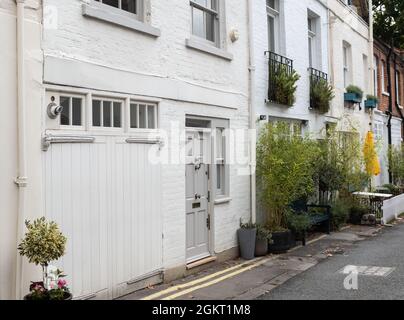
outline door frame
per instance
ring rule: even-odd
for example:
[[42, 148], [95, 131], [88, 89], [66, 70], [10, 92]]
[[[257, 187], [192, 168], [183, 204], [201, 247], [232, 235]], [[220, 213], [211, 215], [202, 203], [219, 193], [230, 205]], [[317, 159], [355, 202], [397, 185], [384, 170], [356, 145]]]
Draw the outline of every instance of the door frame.
[[[215, 255], [214, 250], [214, 240], [215, 242], [214, 233], [214, 227], [215, 229], [214, 220], [214, 206], [213, 167], [212, 165], [214, 161], [214, 144], [211, 125], [212, 123], [212, 118], [190, 115], [186, 115], [185, 120], [191, 119], [196, 121], [200, 120], [208, 123], [207, 127], [191, 127], [185, 126], [185, 133], [192, 130], [197, 131], [209, 132], [209, 145], [210, 153], [209, 162], [211, 162], [207, 164], [209, 174], [208, 175], [208, 180], [207, 182], [209, 195], [208, 206], [208, 215], [210, 218], [210, 227], [208, 231], [208, 248], [210, 256], [211, 257]], [[186, 245], [185, 248], [185, 255], [186, 265], [199, 260], [192, 261], [188, 261], [187, 254]], [[185, 225], [185, 235], [187, 234], [187, 230]], [[186, 163], [184, 166], [184, 171], [186, 171]], [[186, 218], [186, 209], [184, 212]], [[186, 201], [186, 197], [184, 197], [184, 201]]]

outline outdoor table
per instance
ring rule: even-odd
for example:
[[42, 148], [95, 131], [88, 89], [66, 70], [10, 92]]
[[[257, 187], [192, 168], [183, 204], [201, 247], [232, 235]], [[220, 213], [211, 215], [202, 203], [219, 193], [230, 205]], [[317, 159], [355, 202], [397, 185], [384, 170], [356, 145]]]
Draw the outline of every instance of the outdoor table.
[[365, 204], [370, 206], [371, 212], [371, 213], [375, 215], [377, 220], [378, 219], [382, 219], [383, 215], [383, 201], [393, 197], [393, 195], [391, 194], [375, 193], [365, 192], [354, 192], [353, 195], [366, 200]]

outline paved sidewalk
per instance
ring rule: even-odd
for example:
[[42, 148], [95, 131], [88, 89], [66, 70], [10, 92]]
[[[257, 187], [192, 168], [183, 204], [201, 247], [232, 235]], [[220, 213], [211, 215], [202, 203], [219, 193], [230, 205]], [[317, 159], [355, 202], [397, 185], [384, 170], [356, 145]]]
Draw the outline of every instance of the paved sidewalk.
[[317, 238], [310, 241], [306, 247], [297, 247], [285, 254], [279, 255], [271, 255], [246, 262], [240, 259], [220, 264], [199, 273], [174, 282], [169, 284], [165, 284], [142, 290], [121, 298], [125, 300], [138, 300], [142, 299], [153, 300], [252, 300], [263, 296], [292, 278], [312, 268], [322, 261], [330, 259], [336, 255], [345, 255], [345, 252], [367, 238], [376, 236], [382, 227], [350, 226], [341, 231], [327, 235], [319, 234]]

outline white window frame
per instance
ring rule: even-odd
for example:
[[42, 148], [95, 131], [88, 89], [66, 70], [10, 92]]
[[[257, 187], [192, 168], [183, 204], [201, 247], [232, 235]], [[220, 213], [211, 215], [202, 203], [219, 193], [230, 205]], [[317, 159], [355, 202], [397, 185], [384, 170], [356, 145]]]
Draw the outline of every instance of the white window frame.
[[[229, 141], [228, 137], [229, 131], [229, 120], [212, 119], [211, 123], [211, 127], [214, 137], [214, 151], [213, 149], [214, 163], [213, 169], [214, 177], [213, 188], [215, 195], [215, 200], [216, 204], [230, 201], [230, 167], [228, 162], [229, 148]], [[221, 166], [222, 170], [220, 179], [222, 187], [218, 188], [218, 173], [217, 166]], [[219, 141], [217, 133], [218, 130], [221, 130], [222, 134], [222, 139]], [[221, 148], [222, 153], [221, 156], [218, 152], [219, 148], [219, 143], [221, 143]]]
[[[91, 99], [91, 111], [90, 113], [91, 117], [89, 120], [90, 124], [90, 128], [95, 131], [99, 131], [120, 132], [125, 132], [125, 100], [123, 99], [107, 97], [103, 96], [93, 95]], [[105, 127], [103, 123], [103, 101], [111, 102], [111, 127]], [[93, 103], [95, 99], [101, 101], [100, 108], [100, 126], [94, 126], [93, 119]], [[115, 103], [121, 103], [121, 127], [114, 127], [113, 104]]]
[[352, 82], [351, 77], [352, 72], [351, 63], [351, 45], [344, 41], [343, 44], [343, 76], [344, 86], [345, 88], [349, 86]]
[[379, 76], [379, 60], [377, 56], [375, 55], [373, 59], [374, 69], [373, 73], [374, 81], [374, 95], [378, 97], [379, 95], [378, 90], [379, 92], [378, 74]]
[[381, 84], [382, 94], [386, 96], [389, 96], [389, 93], [387, 91], [385, 78], [386, 72], [386, 63], [383, 59], [381, 62], [382, 65], [381, 70]]
[[[208, 44], [216, 47], [220, 47], [221, 39], [220, 34], [221, 10], [220, 6], [221, 4], [221, 0], [210, 0], [215, 1], [216, 5], [216, 10], [206, 7], [192, 0], [190, 0], [191, 14], [191, 33], [193, 37]], [[214, 41], [208, 40], [207, 36], [203, 37], [194, 34], [193, 27], [193, 12], [194, 8], [198, 9], [206, 13], [212, 14], [214, 16], [213, 31]]]
[[[316, 53], [317, 45], [316, 40], [317, 42], [317, 27], [317, 18], [310, 16], [308, 16], [308, 29], [309, 55], [309, 67], [315, 68], [319, 69], [317, 63], [317, 57], [315, 53]], [[312, 29], [310, 31], [309, 22], [311, 22]], [[314, 31], [313, 29], [314, 26]]]
[[[279, 50], [280, 50], [279, 46], [280, 32], [280, 13], [279, 0], [274, 0], [275, 6], [275, 8], [268, 6], [266, 1], [267, 22], [267, 30], [268, 46], [268, 50], [275, 53], [279, 54]], [[274, 48], [270, 48], [270, 40], [269, 23], [269, 19], [273, 19], [274, 25], [273, 35], [274, 39]]]
[[400, 85], [401, 75], [398, 70], [395, 70], [395, 88], [396, 98], [396, 102], [399, 107], [401, 107], [401, 94]]
[[111, 6], [107, 4], [103, 3], [103, 0], [92, 0], [92, 2], [96, 4], [94, 5], [99, 5], [104, 7], [113, 13], [123, 15], [125, 15], [131, 18], [134, 18], [140, 21], [144, 21], [144, 9], [145, 5], [144, 4], [145, 0], [136, 0], [136, 6], [137, 10], [136, 14], [134, 13], [129, 12], [125, 10], [121, 9], [122, 4], [122, 0], [118, 0], [118, 8]]
[[[154, 132], [158, 130], [159, 128], [159, 111], [158, 104], [140, 100], [135, 100], [131, 99], [129, 105], [129, 109], [127, 113], [127, 119], [128, 131], [131, 132]], [[147, 127], [145, 128], [140, 128], [139, 106], [141, 105], [145, 105], [146, 107], [146, 121]], [[136, 109], [137, 117], [137, 128], [132, 128], [131, 125], [131, 115], [132, 105], [137, 105]], [[149, 128], [148, 125], [148, 110], [150, 107], [154, 108], [154, 121], [155, 127], [153, 128]]]
[[56, 98], [54, 102], [58, 105], [61, 105], [60, 97], [66, 97], [70, 98], [70, 103], [69, 118], [71, 124], [73, 121], [72, 116], [73, 111], [72, 108], [72, 98], [76, 98], [81, 99], [81, 126], [73, 125], [74, 124], [68, 125], [61, 125], [61, 114], [54, 120], [50, 119], [46, 114], [47, 122], [55, 121], [53, 122], [56, 124], [51, 126], [55, 129], [70, 131], [81, 131], [86, 129], [86, 121], [87, 123], [86, 114], [86, 96], [81, 94], [74, 93], [67, 91], [66, 92], [60, 91], [46, 90], [46, 101], [47, 103], [45, 107], [47, 108], [47, 104], [50, 103], [50, 98], [52, 97]]

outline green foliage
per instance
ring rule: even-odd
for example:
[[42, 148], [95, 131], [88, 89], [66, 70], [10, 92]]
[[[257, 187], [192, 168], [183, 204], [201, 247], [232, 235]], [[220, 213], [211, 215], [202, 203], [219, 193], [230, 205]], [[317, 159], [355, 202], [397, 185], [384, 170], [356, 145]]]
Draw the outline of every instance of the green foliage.
[[243, 229], [253, 229], [257, 228], [257, 225], [252, 223], [251, 221], [247, 222], [248, 223], [244, 223], [243, 224], [242, 219], [240, 219], [240, 228]]
[[289, 106], [293, 106], [295, 102], [295, 95], [297, 88], [297, 81], [301, 78], [294, 69], [291, 73], [289, 73], [287, 67], [282, 65], [271, 75], [271, 78], [274, 82], [275, 99], [277, 103]]
[[334, 97], [334, 92], [333, 88], [327, 81], [323, 79], [317, 80], [311, 80], [310, 103], [311, 108], [315, 109], [321, 113], [326, 113], [329, 111], [331, 102]]
[[364, 94], [363, 90], [357, 86], [353, 85], [349, 85], [346, 89], [347, 94], [348, 93], [352, 93], [357, 94], [360, 98], [361, 99], [363, 98], [363, 94]]
[[338, 199], [332, 206], [332, 225], [334, 230], [339, 230], [343, 225], [347, 223], [349, 218], [350, 212], [350, 206], [349, 202], [343, 199]]
[[389, 168], [393, 178], [393, 183], [399, 187], [403, 187], [404, 185], [404, 146], [391, 146], [388, 153], [389, 163]]
[[296, 233], [297, 234], [301, 234], [311, 228], [311, 224], [309, 215], [304, 213], [298, 213], [291, 211], [287, 213], [287, 222], [289, 229]]
[[367, 95], [367, 100], [371, 100], [376, 101], [377, 104], [379, 101], [378, 97], [373, 95], [369, 95], [371, 94]]
[[397, 186], [393, 184], [387, 184], [382, 187], [386, 188], [388, 191], [388, 193], [395, 195], [395, 196], [400, 195], [400, 187]]
[[351, 206], [350, 210], [349, 221], [354, 224], [360, 224], [363, 216], [369, 213], [369, 208], [366, 206], [357, 202], [354, 202]]
[[44, 217], [31, 222], [27, 220], [25, 224], [28, 230], [24, 238], [18, 247], [20, 254], [27, 257], [30, 263], [35, 263], [36, 265], [47, 266], [50, 262], [58, 259], [63, 256], [65, 252], [66, 238], [59, 230], [58, 225], [54, 222], [47, 222]]
[[290, 125], [287, 123], [279, 122], [277, 123], [268, 123], [261, 131], [257, 148], [257, 182], [259, 186], [260, 193], [259, 198], [267, 214], [267, 223], [271, 231], [279, 231], [288, 227], [286, 216], [289, 210], [289, 205], [296, 200], [310, 195], [314, 190], [314, 184], [313, 175], [315, 171], [315, 164], [319, 150], [316, 142], [312, 141], [309, 137], [302, 137], [290, 134]]
[[271, 241], [272, 237], [272, 235], [270, 231], [265, 227], [261, 225], [257, 225], [257, 239], [260, 240], [266, 240]]
[[374, 16], [374, 32], [377, 37], [390, 45], [392, 44], [397, 47], [404, 49], [404, 1], [400, 0], [373, 0]]
[[361, 145], [359, 135], [355, 132], [341, 132], [334, 130], [329, 130], [326, 139], [319, 141], [320, 152], [316, 162], [316, 176], [319, 182], [320, 190], [325, 191], [341, 191], [345, 193], [355, 191], [362, 190], [367, 184], [369, 177], [364, 170], [364, 159], [361, 150]]

